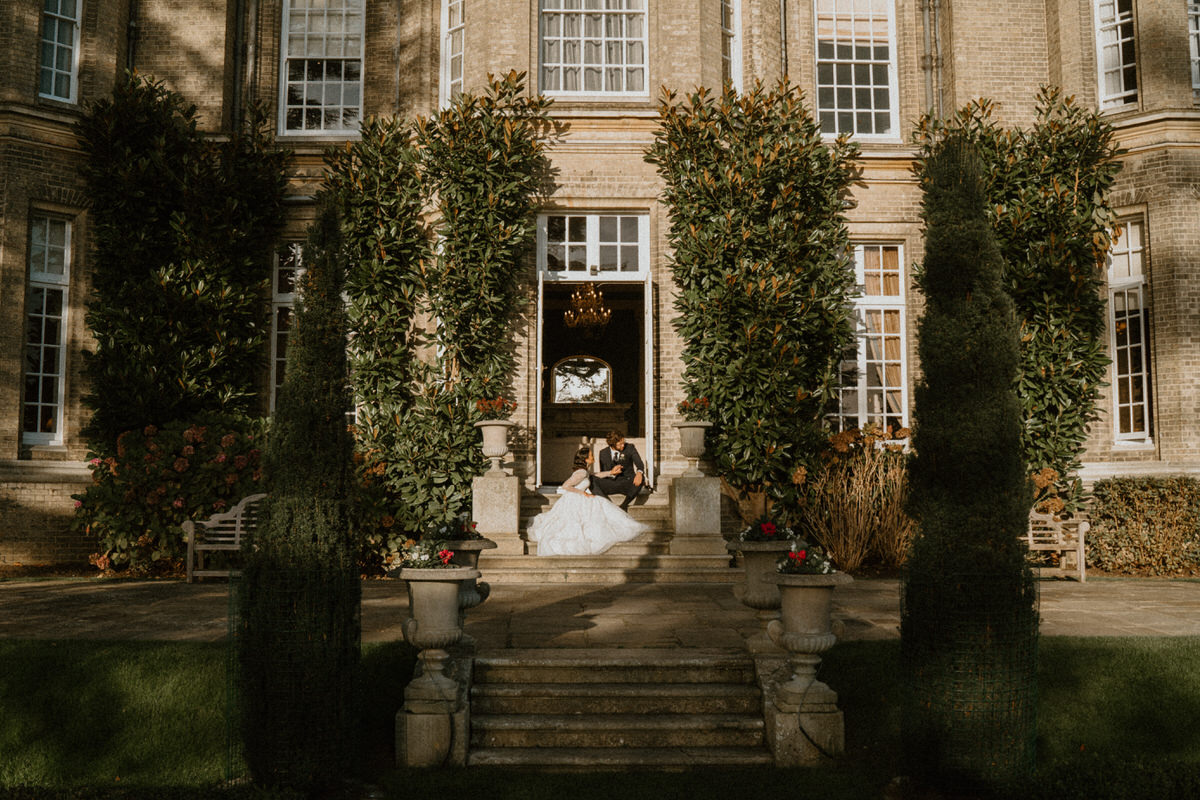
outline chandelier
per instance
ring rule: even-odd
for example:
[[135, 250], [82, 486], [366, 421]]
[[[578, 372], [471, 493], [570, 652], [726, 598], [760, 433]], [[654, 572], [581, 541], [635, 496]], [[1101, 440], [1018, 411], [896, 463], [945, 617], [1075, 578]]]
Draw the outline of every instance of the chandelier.
[[611, 318], [611, 310], [604, 305], [603, 294], [595, 289], [593, 283], [587, 283], [583, 288], [572, 293], [568, 309], [563, 315], [564, 324], [569, 328], [578, 329], [586, 335], [593, 336], [598, 335], [607, 325]]

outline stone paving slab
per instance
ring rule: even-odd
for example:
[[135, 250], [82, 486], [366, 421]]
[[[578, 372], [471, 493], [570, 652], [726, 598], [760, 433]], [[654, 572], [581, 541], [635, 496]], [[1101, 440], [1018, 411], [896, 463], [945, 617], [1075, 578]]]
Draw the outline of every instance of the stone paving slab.
[[[754, 611], [735, 601], [732, 585], [679, 584], [556, 585], [506, 584], [493, 586], [491, 598], [468, 613], [466, 630], [487, 650], [514, 648], [640, 647], [736, 649], [761, 628]], [[173, 580], [149, 581], [98, 579], [28, 580], [0, 580], [0, 638], [126, 639], [219, 641], [229, 634], [229, 584], [215, 581], [191, 585]], [[1039, 582], [1042, 634], [1052, 636], [1200, 636], [1200, 580], [1104, 578], [1080, 584], [1067, 579]], [[835, 618], [843, 623], [843, 641], [897, 638], [899, 634], [899, 582], [894, 579], [862, 579], [835, 591]], [[400, 624], [407, 615], [407, 593], [402, 583], [384, 580], [363, 582], [363, 641], [373, 642], [401, 640]]]

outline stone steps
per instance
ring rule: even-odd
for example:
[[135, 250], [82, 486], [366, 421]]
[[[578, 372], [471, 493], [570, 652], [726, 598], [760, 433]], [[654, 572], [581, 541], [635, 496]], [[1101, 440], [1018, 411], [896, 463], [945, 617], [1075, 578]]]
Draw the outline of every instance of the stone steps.
[[699, 765], [767, 765], [773, 762], [765, 744], [761, 694], [755, 681], [754, 664], [744, 653], [710, 650], [561, 650], [508, 651], [476, 656], [473, 675], [469, 765], [575, 768], [680, 768]]

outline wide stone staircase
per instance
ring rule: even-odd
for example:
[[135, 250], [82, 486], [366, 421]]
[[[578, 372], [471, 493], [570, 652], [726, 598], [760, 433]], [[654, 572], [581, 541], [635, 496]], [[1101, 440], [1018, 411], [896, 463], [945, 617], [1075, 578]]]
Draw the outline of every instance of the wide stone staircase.
[[708, 765], [764, 765], [774, 763], [765, 743], [761, 693], [755, 679], [754, 663], [748, 655], [723, 651], [650, 649], [516, 650], [480, 654], [474, 659], [468, 765], [577, 769], [631, 768], [666, 769]]
[[[579, 583], [602, 584], [668, 582], [732, 583], [740, 580], [740, 572], [730, 568], [730, 556], [723, 552], [705, 555], [671, 553], [672, 526], [671, 511], [665, 490], [638, 499], [629, 509], [630, 515], [647, 525], [650, 530], [632, 541], [617, 544], [601, 555], [581, 557], [571, 556], [536, 557], [537, 544], [528, 542], [526, 554], [502, 554], [486, 551], [481, 555], [480, 568], [489, 583]], [[520, 529], [526, 531], [533, 517], [550, 507], [557, 499], [556, 495], [524, 493], [521, 500]]]

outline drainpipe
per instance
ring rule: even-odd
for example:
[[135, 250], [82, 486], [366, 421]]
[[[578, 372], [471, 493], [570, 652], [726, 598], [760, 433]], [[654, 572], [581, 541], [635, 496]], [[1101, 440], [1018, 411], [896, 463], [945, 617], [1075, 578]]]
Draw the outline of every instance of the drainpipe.
[[942, 118], [942, 93], [940, 69], [941, 65], [941, 46], [937, 28], [940, 0], [921, 0], [924, 47], [924, 53], [921, 61], [925, 80], [925, 104], [928, 112], [938, 118]]
[[781, 64], [781, 78], [787, 79], [789, 67], [788, 62], [786, 13], [787, 5], [786, 0], [779, 0], [779, 16], [780, 38]]
[[932, 15], [932, 28], [934, 44], [934, 57], [933, 70], [936, 86], [936, 112], [939, 119], [943, 117], [943, 92], [941, 68], [942, 62], [941, 42], [938, 23], [941, 0], [930, 0]]
[[131, 74], [135, 69], [136, 42], [138, 25], [137, 18], [137, 0], [129, 0], [129, 7], [127, 27], [127, 41], [126, 68]]
[[236, 0], [232, 73], [233, 79], [231, 98], [231, 118], [232, 131], [235, 133], [241, 130], [243, 115], [243, 88], [242, 79], [244, 67], [244, 50], [246, 42], [246, 30], [244, 22], [245, 6], [245, 0]]
[[925, 81], [925, 106], [928, 113], [933, 113], [934, 105], [934, 84], [932, 54], [933, 48], [931, 26], [932, 9], [931, 8], [932, 0], [921, 0], [921, 5], [923, 32], [923, 52], [921, 63]]
[[247, 27], [246, 50], [246, 89], [251, 102], [257, 102], [258, 98], [257, 91], [257, 45], [259, 38], [259, 0], [249, 0]]

